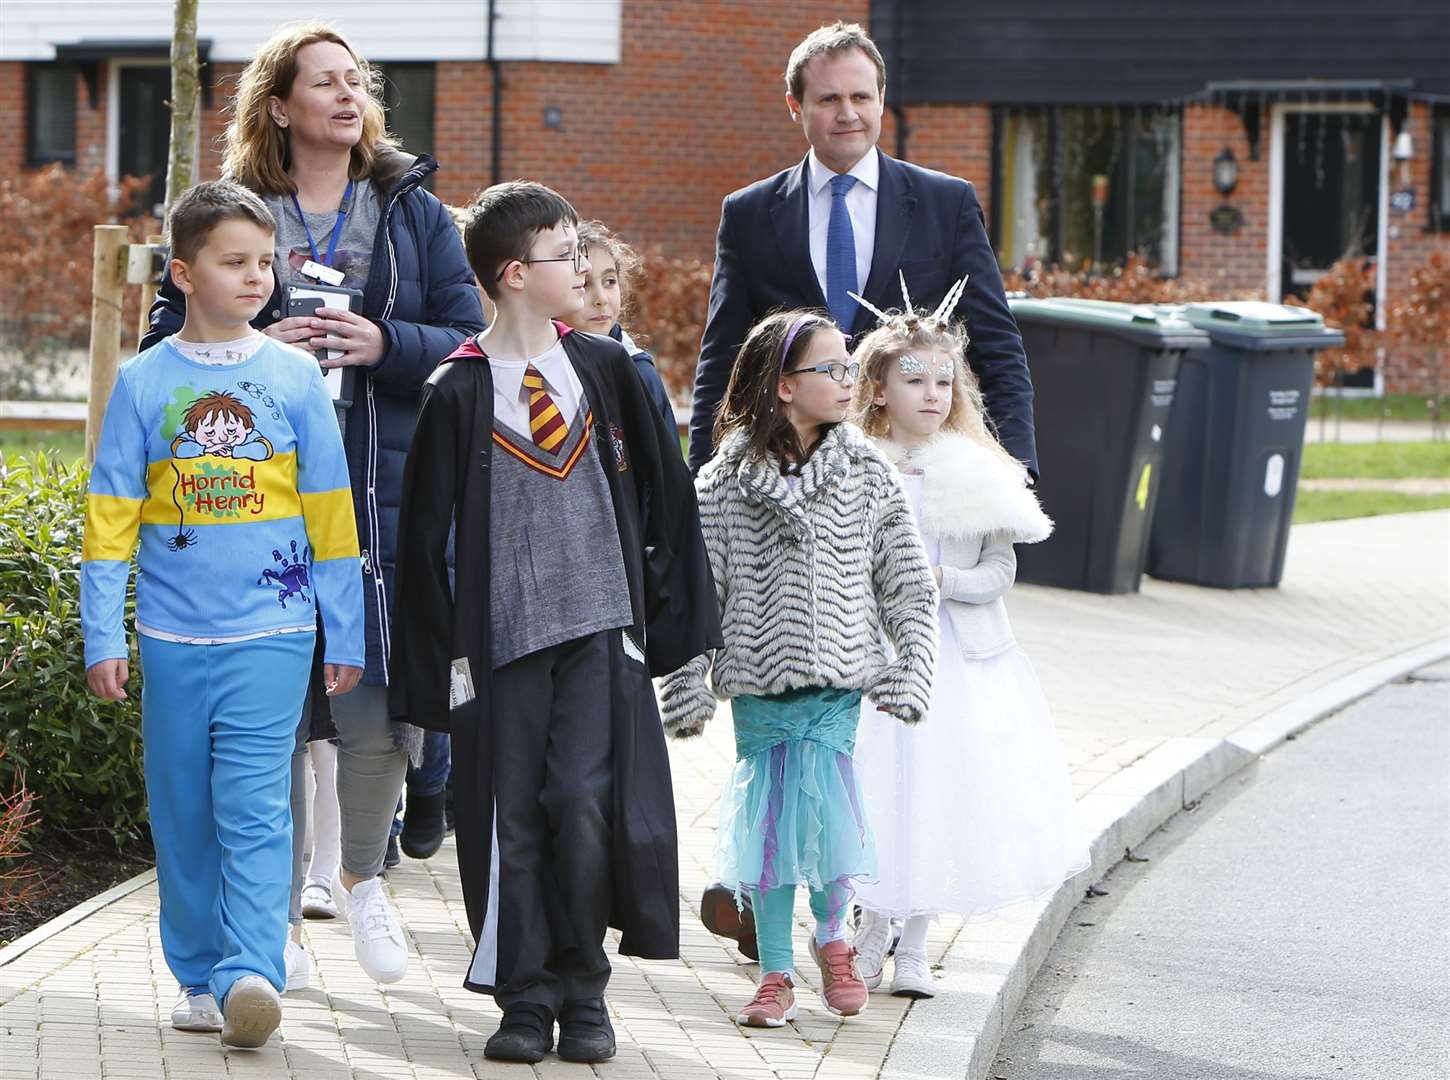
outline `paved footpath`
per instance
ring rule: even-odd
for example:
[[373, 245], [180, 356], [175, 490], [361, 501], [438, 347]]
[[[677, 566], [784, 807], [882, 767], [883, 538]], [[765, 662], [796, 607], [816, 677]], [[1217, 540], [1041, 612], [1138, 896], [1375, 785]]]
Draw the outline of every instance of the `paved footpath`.
[[[1138, 595], [1107, 597], [1022, 586], [1008, 600], [1019, 635], [1039, 670], [1067, 748], [1084, 814], [1118, 813], [1147, 797], [1128, 782], [1145, 756], [1207, 745], [1378, 661], [1414, 650], [1435, 652], [1450, 630], [1450, 511], [1302, 526], [1292, 535], [1286, 579], [1279, 590], [1224, 592], [1146, 580]], [[193, 1079], [227, 1076], [332, 1079], [578, 1077], [587, 1072], [552, 1058], [535, 1068], [488, 1063], [481, 1051], [499, 1016], [491, 1001], [461, 989], [470, 946], [451, 844], [426, 864], [407, 860], [389, 876], [414, 952], [407, 979], [384, 989], [369, 982], [353, 962], [347, 930], [339, 923], [309, 922], [307, 938], [317, 962], [312, 989], [286, 996], [282, 1034], [260, 1052], [223, 1052], [214, 1037], [174, 1033], [165, 1022], [177, 989], [159, 952], [154, 881], [143, 883], [56, 932], [42, 932], [0, 953], [0, 1080]], [[843, 1022], [825, 1010], [814, 990], [820, 982], [805, 955], [806, 924], [798, 926], [797, 947], [805, 978], [799, 1022], [779, 1030], [746, 1033], [729, 1022], [730, 1012], [750, 997], [758, 969], [700, 927], [694, 908], [710, 875], [718, 794], [732, 764], [731, 726], [724, 709], [702, 739], [671, 747], [682, 847], [682, 948], [679, 962], [637, 962], [617, 957], [609, 996], [620, 1045], [619, 1057], [595, 1071], [616, 1080], [778, 1077], [797, 1080], [906, 1075], [968, 1075], [996, 1049], [993, 1031], [961, 1031], [972, 979], [1021, 968], [1005, 931], [1014, 918], [965, 927], [946, 920], [934, 926], [929, 947], [943, 964], [941, 995], [919, 1006], [878, 992], [863, 1015]]]

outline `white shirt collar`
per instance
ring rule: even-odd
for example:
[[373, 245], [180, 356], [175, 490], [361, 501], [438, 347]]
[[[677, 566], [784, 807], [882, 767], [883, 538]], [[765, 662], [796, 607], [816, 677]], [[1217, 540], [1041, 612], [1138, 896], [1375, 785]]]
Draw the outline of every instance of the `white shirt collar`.
[[[878, 191], [879, 179], [879, 148], [873, 146], [846, 174], [855, 177], [860, 183], [874, 192]], [[812, 149], [807, 156], [808, 180], [810, 192], [813, 197], [820, 194], [836, 174], [822, 163]]]
[[568, 385], [567, 367], [568, 359], [561, 340], [540, 356], [521, 361], [507, 361], [490, 358], [489, 363], [496, 388], [510, 400], [527, 401], [522, 381], [528, 365], [532, 363], [544, 378], [545, 388], [551, 395], [557, 397], [565, 392]]

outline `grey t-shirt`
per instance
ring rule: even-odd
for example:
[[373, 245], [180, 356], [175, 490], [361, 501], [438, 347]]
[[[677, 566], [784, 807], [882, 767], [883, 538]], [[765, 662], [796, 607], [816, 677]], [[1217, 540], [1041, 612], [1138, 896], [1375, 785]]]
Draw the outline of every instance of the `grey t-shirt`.
[[[355, 184], [350, 210], [344, 223], [332, 264], [344, 274], [343, 287], [362, 291], [365, 287], [373, 255], [372, 250], [381, 213], [380, 199], [376, 188], [370, 180], [364, 179]], [[278, 276], [284, 286], [314, 284], [301, 276], [300, 269], [312, 256], [307, 237], [291, 195], [269, 195], [264, 200], [279, 225], [275, 241]], [[335, 210], [319, 213], [306, 213], [306, 222], [318, 251], [318, 263], [325, 258], [337, 215]]]

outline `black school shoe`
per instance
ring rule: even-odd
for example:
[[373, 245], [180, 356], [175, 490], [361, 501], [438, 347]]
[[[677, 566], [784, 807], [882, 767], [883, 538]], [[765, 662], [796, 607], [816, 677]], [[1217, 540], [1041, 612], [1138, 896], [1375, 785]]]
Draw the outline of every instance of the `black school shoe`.
[[615, 1036], [602, 997], [564, 1003], [559, 1015], [560, 1032], [558, 1055], [562, 1060], [577, 1063], [599, 1063], [612, 1058], [616, 1052]]
[[554, 1016], [549, 1009], [539, 1006], [525, 1003], [506, 1008], [499, 1027], [486, 1043], [484, 1051], [485, 1057], [492, 1060], [537, 1064], [553, 1047]]
[[399, 836], [402, 853], [413, 859], [426, 859], [432, 857], [441, 847], [445, 834], [445, 794], [441, 792], [433, 795], [410, 797], [406, 805], [403, 827]]
[[748, 895], [742, 896], [743, 908], [737, 908], [734, 891], [723, 884], [716, 883], [707, 887], [702, 896], [700, 909], [702, 922], [711, 933], [735, 940], [740, 951], [751, 960], [758, 961], [759, 957], [753, 911]]

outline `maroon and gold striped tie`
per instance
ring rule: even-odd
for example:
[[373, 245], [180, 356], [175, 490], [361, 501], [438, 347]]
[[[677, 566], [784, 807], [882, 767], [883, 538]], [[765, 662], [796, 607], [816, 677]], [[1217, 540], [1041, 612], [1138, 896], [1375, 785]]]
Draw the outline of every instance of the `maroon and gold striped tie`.
[[549, 453], [557, 453], [568, 436], [568, 425], [554, 401], [546, 391], [543, 377], [536, 367], [530, 363], [524, 375], [523, 385], [528, 391], [531, 436], [536, 446]]

